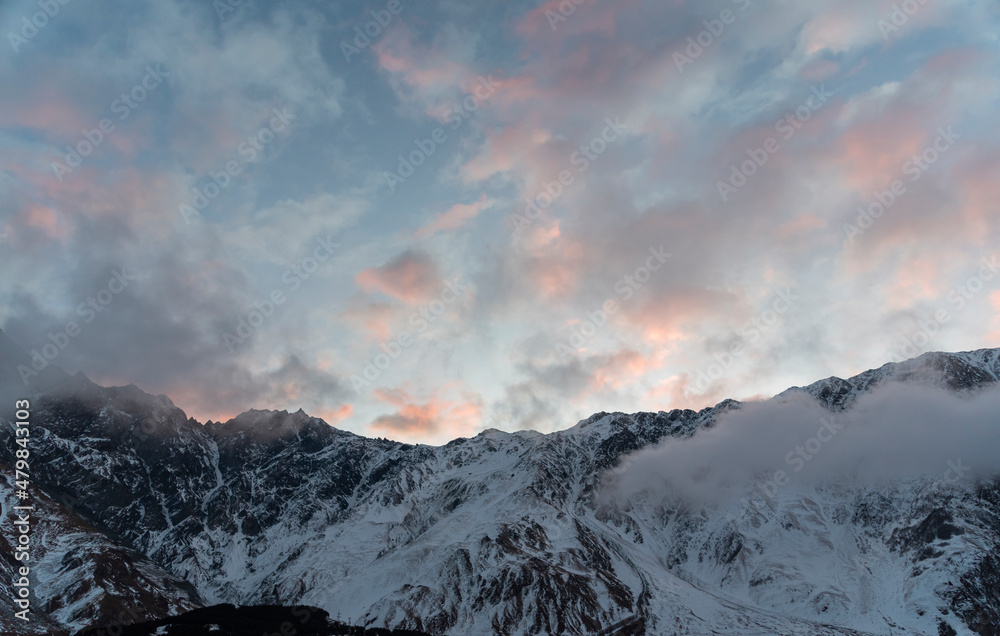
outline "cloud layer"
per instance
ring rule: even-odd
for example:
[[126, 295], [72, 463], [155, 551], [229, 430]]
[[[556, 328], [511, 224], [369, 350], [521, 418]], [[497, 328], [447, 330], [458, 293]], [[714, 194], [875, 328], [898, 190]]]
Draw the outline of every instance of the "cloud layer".
[[688, 502], [719, 502], [745, 493], [749, 484], [756, 493], [772, 497], [782, 488], [804, 487], [837, 480], [857, 485], [928, 476], [944, 483], [990, 477], [1000, 471], [1000, 458], [993, 450], [1000, 441], [1000, 430], [995, 423], [1000, 401], [1000, 390], [987, 391], [970, 398], [941, 390], [891, 383], [861, 397], [848, 412], [833, 414], [804, 393], [759, 403], [751, 403], [721, 416], [714, 427], [687, 439], [669, 439], [658, 447], [625, 457], [620, 469], [608, 474], [608, 492], [626, 498], [641, 493], [666, 499], [678, 498]]
[[[370, 27], [372, 6], [361, 3], [243, 3], [230, 13], [193, 0], [69, 3], [36, 32], [20, 32], [39, 5], [19, 0], [0, 7], [0, 32], [18, 34], [0, 56], [0, 80], [19, 89], [0, 94], [0, 327], [27, 349], [41, 349], [73, 320], [82, 324], [55, 362], [104, 383], [127, 383], [170, 396], [197, 418], [225, 418], [251, 407], [324, 412], [348, 429], [436, 443], [486, 427], [562, 429], [598, 410], [659, 410], [762, 395], [833, 374], [846, 376], [908, 353], [997, 346], [1000, 327], [996, 169], [999, 165], [996, 4], [942, 0], [899, 18], [890, 0], [670, 3], [520, 1], [482, 8], [443, 2], [409, 4], [386, 25]], [[137, 278], [93, 315], [76, 312], [123, 267]], [[459, 279], [463, 292], [443, 291]]]

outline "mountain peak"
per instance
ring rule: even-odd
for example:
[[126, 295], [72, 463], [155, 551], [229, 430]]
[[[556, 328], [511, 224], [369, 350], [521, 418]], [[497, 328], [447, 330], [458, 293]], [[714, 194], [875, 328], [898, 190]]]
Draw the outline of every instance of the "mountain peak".
[[[704, 434], [722, 413], [743, 406], [731, 399], [710, 408], [651, 413], [598, 412], [572, 428], [550, 434], [492, 429], [436, 447], [403, 444], [341, 432], [302, 411], [251, 409], [225, 422], [196, 425], [132, 385], [106, 389], [92, 385], [75, 395], [63, 393], [38, 406], [40, 428], [32, 454], [68, 498], [61, 527], [50, 523], [39, 576], [60, 582], [38, 590], [61, 590], [72, 606], [58, 615], [68, 624], [95, 625], [117, 594], [144, 602], [150, 616], [161, 616], [210, 601], [240, 604], [313, 602], [354, 622], [382, 628], [419, 628], [449, 634], [639, 633], [648, 620], [647, 633], [839, 635], [877, 634], [904, 623], [907, 633], [958, 633], [940, 627], [1000, 620], [995, 607], [998, 487], [940, 480], [946, 466], [933, 466], [935, 487], [922, 480], [881, 487], [815, 487], [803, 478], [772, 494], [757, 484], [748, 496], [718, 509], [675, 506], [665, 497], [667, 456], [635, 456]], [[998, 382], [997, 350], [953, 354], [935, 353], [842, 379], [833, 377], [790, 391], [809, 392], [835, 409], [891, 380], [970, 390]], [[142, 578], [130, 562], [110, 566], [86, 544], [124, 548], [141, 561]], [[652, 496], [623, 497], [607, 489], [624, 479], [650, 485]], [[104, 590], [62, 582], [91, 580], [95, 562], [112, 574]], [[734, 445], [724, 459], [742, 463], [752, 444]], [[869, 611], [875, 589], [882, 606], [885, 613]], [[0, 588], [12, 578], [0, 559]], [[665, 624], [660, 617], [684, 617], [682, 625]], [[954, 472], [969, 457], [955, 455]], [[86, 525], [88, 534], [61, 531]], [[711, 471], [697, 483], [713, 483]], [[191, 587], [174, 576], [183, 571]]]
[[938, 351], [925, 353], [913, 358], [898, 362], [891, 362], [846, 379], [832, 376], [803, 387], [792, 387], [779, 394], [778, 398], [801, 392], [808, 393], [828, 407], [840, 410], [850, 407], [859, 395], [887, 382], [903, 382], [946, 389], [959, 392], [969, 392], [1000, 381], [1000, 348], [994, 348], [952, 353]]
[[251, 409], [225, 422], [210, 422], [206, 425], [213, 435], [223, 436], [238, 435], [248, 436], [257, 441], [270, 441], [295, 437], [306, 431], [310, 431], [324, 436], [334, 431], [333, 427], [307, 414], [300, 408], [297, 412], [290, 413], [286, 410]]

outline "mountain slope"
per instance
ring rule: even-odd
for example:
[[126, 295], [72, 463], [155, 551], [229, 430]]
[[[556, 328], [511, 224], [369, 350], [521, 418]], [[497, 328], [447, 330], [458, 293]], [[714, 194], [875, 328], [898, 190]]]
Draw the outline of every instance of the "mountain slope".
[[[69, 629], [130, 623], [189, 610], [200, 606], [203, 602], [192, 585], [166, 571], [142, 554], [112, 539], [64, 503], [37, 492], [33, 498], [30, 562], [15, 561], [12, 557], [17, 534], [11, 524], [4, 524], [1, 531], [0, 588], [6, 598], [16, 598], [10, 586], [19, 577], [16, 570], [25, 565], [29, 566], [32, 584], [31, 619], [27, 625], [15, 618], [10, 604], [4, 604], [0, 616], [3, 629], [16, 629], [20, 633], [56, 634]], [[14, 519], [13, 507], [25, 504], [14, 497], [13, 468], [0, 461], [0, 513], [4, 519]]]
[[964, 393], [992, 385], [1000, 381], [1000, 349], [984, 349], [975, 351], [956, 353], [930, 352], [900, 363], [888, 363], [879, 368], [866, 371], [849, 379], [831, 377], [804, 387], [792, 387], [777, 397], [781, 397], [798, 392], [804, 392], [812, 396], [829, 408], [839, 410], [849, 408], [859, 396], [889, 382], [910, 383]]
[[[878, 490], [847, 482], [785, 489], [773, 500], [749, 495], [726, 507], [697, 509], [642, 498], [617, 507], [600, 496], [605, 473], [618, 467], [624, 456], [668, 439], [695, 437], [741, 404], [730, 400], [701, 411], [595, 415], [569, 429], [553, 434], [489, 431], [436, 448], [370, 439], [335, 429], [303, 413], [251, 411], [225, 423], [191, 421], [164, 396], [154, 397], [132, 387], [102, 388], [75, 377], [35, 403], [37, 484], [48, 493], [72, 498], [72, 510], [115, 545], [160, 567], [160, 593], [165, 603], [305, 604], [320, 607], [344, 622], [452, 634], [506, 634], [595, 633], [609, 628], [661, 634], [841, 634], [998, 633], [1000, 531], [997, 482], [943, 484], [919, 478]], [[860, 396], [892, 381], [932, 385], [966, 393], [994, 386], [1000, 371], [998, 349], [960, 354], [932, 354], [842, 380], [831, 378], [801, 389], [834, 410], [847, 408]], [[66, 588], [63, 605], [81, 604], [86, 596]], [[53, 594], [53, 581], [38, 581], [37, 594]], [[197, 592], [182, 590], [171, 576], [186, 580]], [[175, 610], [153, 605], [150, 618]], [[52, 620], [77, 627], [64, 616], [53, 613]]]

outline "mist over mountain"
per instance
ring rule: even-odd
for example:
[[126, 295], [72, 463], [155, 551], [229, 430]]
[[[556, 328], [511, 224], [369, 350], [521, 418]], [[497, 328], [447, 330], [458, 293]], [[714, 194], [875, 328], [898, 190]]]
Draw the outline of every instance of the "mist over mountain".
[[712, 429], [690, 439], [670, 441], [632, 455], [618, 477], [620, 491], [611, 496], [626, 496], [639, 491], [654, 492], [692, 502], [716, 502], [723, 498], [743, 495], [746, 484], [757, 482], [763, 488], [774, 483], [774, 473], [782, 470], [787, 480], [814, 486], [841, 479], [858, 486], [884, 484], [899, 480], [941, 476], [950, 471], [962, 479], [977, 480], [1000, 474], [1000, 428], [996, 419], [1000, 409], [1000, 391], [993, 388], [968, 397], [942, 389], [894, 383], [860, 396], [848, 411], [833, 413], [807, 393], [789, 393], [775, 400], [747, 405], [721, 415]]
[[[54, 374], [52, 384], [25, 387], [9, 368], [24, 357], [0, 334], [4, 393], [31, 400], [34, 501], [32, 623], [21, 625], [8, 606], [0, 608], [0, 629], [20, 634], [57, 633], [153, 621], [218, 604], [313, 606], [344, 624], [445, 634], [978, 634], [1000, 634], [1000, 462], [997, 458], [1000, 350], [928, 354], [846, 379], [830, 378], [759, 403], [723, 402], [710, 408], [652, 413], [598, 413], [558, 433], [487, 431], [437, 447], [358, 437], [302, 412], [252, 410], [225, 422], [198, 423], [163, 396], [152, 396], [133, 386], [102, 388], [83, 377]], [[16, 504], [12, 459], [13, 409], [3, 410], [0, 503], [6, 516]], [[15, 531], [6, 524], [0, 586], [9, 595], [18, 563], [11, 559]]]

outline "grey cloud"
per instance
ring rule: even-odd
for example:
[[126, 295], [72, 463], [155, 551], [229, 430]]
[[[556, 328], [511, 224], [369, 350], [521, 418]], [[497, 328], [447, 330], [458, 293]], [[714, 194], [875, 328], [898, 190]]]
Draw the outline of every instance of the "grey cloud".
[[717, 503], [743, 494], [752, 486], [761, 487], [782, 470], [788, 478], [787, 489], [832, 480], [863, 484], [927, 476], [944, 480], [946, 471], [959, 461], [972, 470], [964, 478], [986, 477], [1000, 472], [1000, 456], [995, 451], [1000, 440], [996, 414], [1000, 408], [1000, 390], [993, 390], [970, 397], [910, 385], [890, 384], [860, 398], [849, 412], [833, 414], [818, 405], [811, 397], [801, 394], [754, 404], [721, 416], [712, 429], [700, 431], [688, 439], [669, 439], [656, 448], [629, 456], [624, 471], [608, 477], [609, 496], [628, 498], [639, 493], [696, 504]]
[[[245, 271], [219, 260], [219, 252], [225, 245], [209, 230], [196, 242], [173, 235], [154, 247], [150, 243], [134, 244], [131, 230], [110, 219], [81, 228], [75, 262], [58, 295], [64, 299], [65, 310], [42, 306], [36, 299], [39, 289], [24, 288], [12, 296], [4, 329], [27, 350], [39, 349], [50, 342], [49, 334], [64, 333], [68, 322], [75, 321], [80, 329], [54, 362], [72, 372], [83, 371], [97, 382], [133, 383], [151, 392], [170, 394], [181, 406], [204, 412], [240, 412], [253, 405], [319, 408], [324, 400], [337, 400], [346, 394], [337, 376], [308, 366], [303, 357], [309, 351], [288, 338], [277, 367], [263, 370], [257, 362], [275, 352], [261, 352], [256, 337], [232, 353], [222, 344], [223, 333], [234, 331], [239, 316], [252, 307], [250, 299], [265, 297]], [[96, 311], [86, 303], [107, 287], [116, 270], [130, 279], [122, 292], [111, 295], [110, 303]], [[262, 331], [277, 326], [265, 324]], [[288, 395], [289, 385], [297, 392]]]

